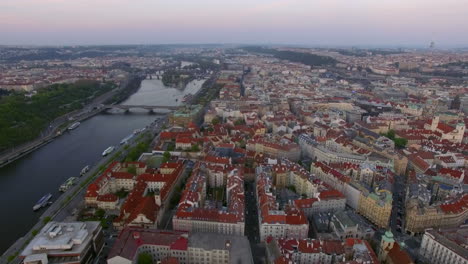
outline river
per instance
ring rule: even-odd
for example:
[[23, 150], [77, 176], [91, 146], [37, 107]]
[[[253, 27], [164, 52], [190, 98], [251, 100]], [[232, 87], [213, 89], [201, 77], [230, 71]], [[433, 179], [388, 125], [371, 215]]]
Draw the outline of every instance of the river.
[[[43, 210], [33, 213], [32, 208], [39, 198], [49, 192], [53, 194], [52, 200], [61, 194], [58, 190], [59, 186], [69, 177], [78, 176], [82, 168], [86, 165], [95, 163], [99, 160], [104, 149], [112, 145], [117, 145], [126, 136], [132, 133], [135, 129], [145, 127], [159, 117], [155, 115], [150, 115], [145, 111], [132, 110], [126, 114], [116, 112], [97, 115], [85, 121], [77, 128], [66, 133], [52, 142], [16, 161], [0, 169], [0, 209], [2, 213], [0, 219], [0, 225], [2, 229], [0, 243], [0, 254], [4, 252], [14, 241], [24, 235], [38, 220]], [[196, 94], [205, 80], [195, 80], [189, 83], [184, 91], [173, 88], [165, 87], [160, 80], [143, 80], [138, 91], [121, 104], [132, 105], [164, 105], [175, 106], [181, 104], [181, 99], [188, 93]]]

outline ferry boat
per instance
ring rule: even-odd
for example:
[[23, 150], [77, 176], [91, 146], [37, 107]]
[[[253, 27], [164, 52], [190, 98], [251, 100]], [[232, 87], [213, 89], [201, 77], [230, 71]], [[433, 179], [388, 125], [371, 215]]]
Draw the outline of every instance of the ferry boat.
[[52, 195], [53, 194], [49, 193], [45, 195], [33, 206], [33, 211], [36, 211], [43, 207], [45, 207], [48, 203], [48, 202], [52, 196]]
[[81, 176], [82, 176], [88, 172], [89, 170], [89, 165], [87, 165], [81, 170], [80, 175]]
[[102, 156], [106, 156], [111, 153], [115, 149], [114, 146], [111, 146], [107, 148], [107, 150], [106, 148], [102, 154]]
[[81, 123], [80, 122], [77, 122], [73, 123], [69, 128], [68, 126], [68, 130], [72, 130], [78, 127]]
[[59, 187], [59, 191], [64, 192], [70, 188], [72, 186], [73, 186], [77, 178], [75, 177], [70, 177], [69, 179]]
[[135, 134], [131, 134], [129, 135], [123, 139], [122, 140], [120, 143], [122, 145], [127, 143], [134, 135]]

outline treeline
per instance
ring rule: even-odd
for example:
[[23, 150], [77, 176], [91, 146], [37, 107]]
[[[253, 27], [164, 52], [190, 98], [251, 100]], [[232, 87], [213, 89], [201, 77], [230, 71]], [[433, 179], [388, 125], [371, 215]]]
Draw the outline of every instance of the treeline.
[[119, 103], [125, 100], [139, 89], [142, 81], [144, 77], [137, 75], [132, 75], [126, 83], [124, 88], [119, 90], [118, 93], [111, 98], [105, 102], [106, 104]]
[[23, 92], [13, 92], [6, 96], [0, 97], [0, 151], [7, 149], [37, 138], [44, 129], [56, 118], [70, 112], [81, 108], [95, 97], [100, 95], [112, 89], [114, 85], [109, 83], [103, 84], [96, 81], [79, 81], [73, 84], [55, 84], [43, 89], [38, 90], [36, 95], [28, 96]]
[[161, 80], [164, 85], [168, 87], [181, 88], [185, 88], [188, 83], [194, 79], [194, 77], [192, 74], [178, 71], [176, 70], [168, 70], [163, 73]]
[[401, 54], [406, 52], [400, 50], [400, 49], [391, 50], [375, 49], [332, 49], [329, 51], [334, 51], [346, 56], [365, 57], [375, 55], [386, 55]]
[[269, 54], [274, 56], [276, 58], [284, 60], [289, 60], [289, 61], [302, 63], [306, 65], [313, 66], [317, 66], [332, 65], [337, 63], [337, 61], [331, 57], [299, 52], [289, 51], [281, 51], [274, 49], [265, 48], [256, 46], [252, 46], [248, 47], [244, 47], [243, 50], [250, 52]]

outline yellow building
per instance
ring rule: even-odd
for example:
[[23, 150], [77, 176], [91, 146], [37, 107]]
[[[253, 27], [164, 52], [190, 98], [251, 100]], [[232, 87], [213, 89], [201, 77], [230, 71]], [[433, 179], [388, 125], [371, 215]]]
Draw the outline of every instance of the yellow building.
[[381, 228], [387, 228], [388, 226], [392, 208], [392, 193], [387, 190], [379, 190], [375, 192], [370, 192], [367, 190], [363, 190], [360, 194], [359, 202], [358, 207], [358, 212], [370, 221], [376, 225]]
[[454, 201], [440, 205], [426, 206], [419, 206], [416, 200], [411, 200], [407, 206], [405, 222], [405, 229], [413, 234], [422, 233], [428, 228], [446, 228], [459, 226], [465, 222], [468, 217], [468, 194], [467, 194]]

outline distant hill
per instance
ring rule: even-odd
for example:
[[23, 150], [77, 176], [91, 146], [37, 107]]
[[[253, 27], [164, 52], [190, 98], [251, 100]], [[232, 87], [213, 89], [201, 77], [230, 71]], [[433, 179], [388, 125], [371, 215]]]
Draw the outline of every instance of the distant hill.
[[279, 59], [302, 63], [306, 65], [313, 66], [317, 66], [332, 65], [337, 63], [337, 61], [331, 57], [299, 52], [289, 51], [281, 51], [274, 49], [267, 48], [256, 46], [250, 46], [248, 47], [243, 47], [242, 49], [249, 52], [258, 53], [269, 54]]

